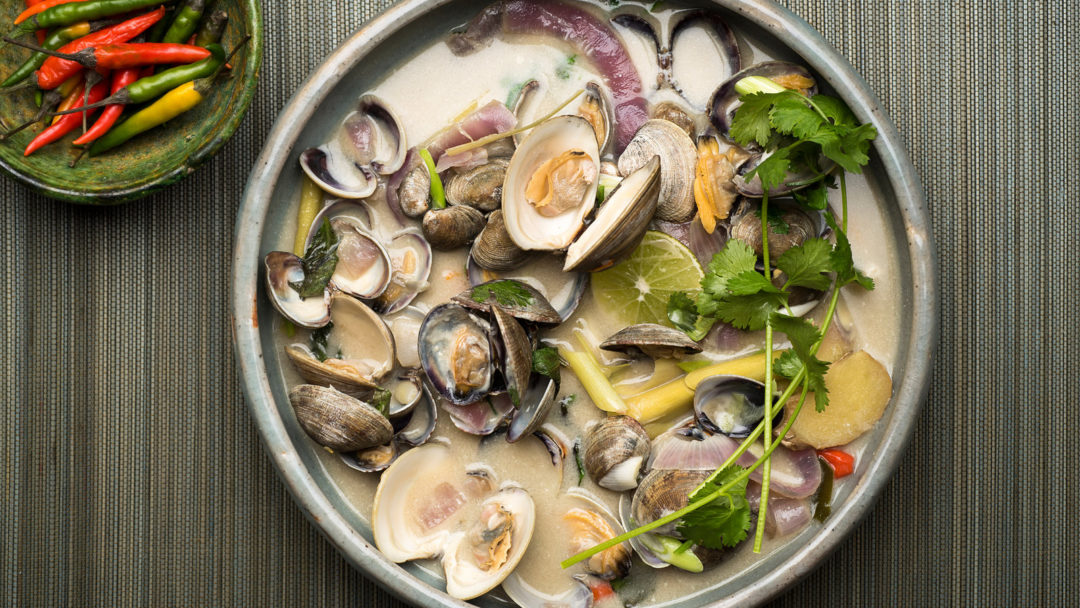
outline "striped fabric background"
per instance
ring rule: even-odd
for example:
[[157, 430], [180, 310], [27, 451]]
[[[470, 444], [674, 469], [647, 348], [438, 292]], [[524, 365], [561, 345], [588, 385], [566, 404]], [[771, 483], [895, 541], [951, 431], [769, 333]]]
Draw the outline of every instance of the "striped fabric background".
[[[267, 46], [260, 87], [249, 116], [233, 140], [192, 178], [146, 201], [119, 208], [82, 208], [46, 200], [7, 180], [0, 180], [0, 284], [5, 335], [0, 350], [0, 604], [14, 606], [400, 606], [349, 566], [302, 516], [265, 457], [239, 391], [227, 321], [228, 273], [234, 219], [248, 171], [280, 108], [321, 58], [388, 2], [336, 0], [296, 2], [264, 1]], [[1079, 455], [1076, 376], [1080, 370], [1076, 258], [1080, 242], [1078, 53], [1080, 21], [1077, 1], [873, 0], [784, 0], [845, 54], [876, 90], [907, 143], [927, 190], [940, 254], [942, 331], [930, 396], [903, 465], [873, 512], [827, 563], [775, 603], [779, 606], [1080, 605], [1077, 462]]]

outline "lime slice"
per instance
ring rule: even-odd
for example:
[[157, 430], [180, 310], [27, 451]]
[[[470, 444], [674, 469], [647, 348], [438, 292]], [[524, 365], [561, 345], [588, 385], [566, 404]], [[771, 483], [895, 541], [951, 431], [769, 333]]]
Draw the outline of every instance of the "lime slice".
[[692, 296], [698, 294], [704, 273], [695, 255], [684, 245], [672, 236], [656, 231], [648, 231], [635, 251], [625, 260], [608, 269], [591, 274], [591, 287], [593, 295], [600, 307], [627, 324], [652, 323], [671, 325], [667, 317], [667, 306], [670, 295], [681, 290]]

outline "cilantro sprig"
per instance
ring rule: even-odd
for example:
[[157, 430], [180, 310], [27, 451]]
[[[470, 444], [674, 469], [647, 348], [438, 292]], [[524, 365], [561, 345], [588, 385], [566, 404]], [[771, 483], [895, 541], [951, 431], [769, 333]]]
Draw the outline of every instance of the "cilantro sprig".
[[470, 295], [473, 300], [478, 303], [486, 303], [492, 296], [500, 305], [510, 307], [515, 306], [522, 307], [530, 305], [534, 299], [532, 293], [519, 282], [511, 279], [493, 281], [479, 285], [473, 288]]
[[[733, 239], [710, 262], [701, 283], [702, 290], [695, 300], [684, 293], [673, 294], [668, 303], [668, 315], [673, 324], [695, 339], [701, 339], [715, 322], [722, 321], [744, 330], [765, 330], [765, 353], [773, 352], [774, 332], [784, 333], [791, 345], [779, 358], [766, 357], [764, 420], [716, 470], [688, 496], [687, 506], [563, 561], [564, 569], [621, 542], [674, 522], [686, 542], [714, 548], [731, 547], [745, 539], [751, 525], [745, 490], [750, 474], [762, 468], [761, 493], [753, 551], [760, 552], [766, 518], [771, 472], [771, 456], [780, 444], [774, 436], [786, 436], [804, 406], [808, 392], [813, 391], [819, 412], [829, 405], [825, 377], [829, 364], [815, 357], [836, 311], [841, 287], [854, 283], [871, 290], [875, 283], [855, 267], [846, 233], [848, 208], [845, 172], [859, 173], [869, 161], [869, 144], [877, 136], [873, 125], [861, 125], [842, 101], [823, 95], [806, 96], [760, 77], [749, 77], [736, 85], [742, 103], [732, 120], [731, 135], [742, 146], [757, 145], [764, 149], [764, 158], [744, 179], [761, 178], [764, 195], [761, 202], [762, 270], [758, 271], [758, 255], [746, 244]], [[835, 243], [814, 237], [770, 260], [768, 241], [770, 223], [769, 192], [794, 175], [812, 175], [800, 184], [806, 188], [794, 195], [796, 202], [816, 211], [828, 209], [828, 190], [835, 186], [834, 172], [838, 178], [841, 197], [841, 218], [838, 224], [826, 210], [825, 217], [835, 236]], [[788, 302], [796, 286], [831, 293], [828, 308], [820, 326], [790, 314]], [[773, 403], [786, 404], [799, 393], [780, 433], [773, 435]], [[765, 451], [751, 466], [743, 469], [734, 463], [760, 438]], [[777, 399], [772, 399], [776, 376], [790, 380]]]

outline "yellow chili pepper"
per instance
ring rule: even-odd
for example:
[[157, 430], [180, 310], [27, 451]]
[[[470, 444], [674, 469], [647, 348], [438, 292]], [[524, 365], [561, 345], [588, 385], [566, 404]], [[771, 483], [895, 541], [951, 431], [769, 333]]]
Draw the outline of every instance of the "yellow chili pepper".
[[299, 208], [297, 214], [297, 226], [294, 244], [294, 254], [303, 258], [306, 252], [306, 238], [315, 217], [322, 206], [323, 200], [322, 190], [309, 178], [304, 174]]
[[149, 106], [138, 112], [94, 142], [89, 149], [89, 155], [93, 156], [106, 151], [127, 141], [137, 135], [162, 124], [197, 106], [204, 98], [204, 91], [200, 91], [195, 81], [189, 81], [171, 90]]

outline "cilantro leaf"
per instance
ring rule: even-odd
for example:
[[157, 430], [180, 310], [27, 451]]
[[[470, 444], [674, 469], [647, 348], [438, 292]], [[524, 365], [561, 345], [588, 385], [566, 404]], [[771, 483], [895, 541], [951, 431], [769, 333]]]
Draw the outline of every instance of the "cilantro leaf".
[[703, 340], [715, 322], [715, 318], [705, 315], [699, 314], [696, 303], [685, 292], [675, 292], [669, 298], [667, 309], [667, 316], [674, 326], [685, 333], [693, 340], [698, 341]]
[[[750, 507], [745, 495], [747, 482], [747, 477], [743, 477], [740, 481], [707, 504], [682, 517], [677, 529], [684, 538], [704, 547], [719, 549], [735, 546], [745, 539], [750, 528]], [[691, 494], [689, 498], [691, 502], [702, 499], [720, 491], [722, 487], [738, 478], [746, 470], [736, 465], [728, 465], [716, 479], [703, 485], [700, 490]]]
[[854, 265], [850, 243], [844, 232], [837, 224], [830, 214], [826, 214], [826, 221], [836, 235], [836, 245], [830, 255], [830, 263], [833, 271], [836, 272], [837, 288], [854, 282], [868, 290], [873, 290], [875, 286], [873, 279], [865, 275], [856, 269]]
[[818, 238], [813, 238], [805, 241], [802, 245], [793, 247], [784, 252], [776, 262], [776, 266], [788, 276], [785, 286], [799, 286], [822, 291], [828, 290], [832, 280], [826, 273], [833, 270], [832, 251], [832, 245], [824, 239]]
[[770, 114], [772, 126], [778, 131], [792, 135], [799, 139], [804, 139], [816, 133], [825, 122], [820, 114], [808, 105], [806, 98], [796, 93], [777, 100]]
[[775, 150], [744, 176], [745, 180], [750, 181], [756, 176], [760, 178], [764, 190], [770, 190], [777, 186], [782, 184], [788, 173], [791, 166], [790, 156], [791, 152], [790, 148], [786, 147]]
[[698, 296], [697, 305], [699, 315], [714, 316], [741, 329], [757, 330], [763, 328], [770, 314], [785, 304], [787, 295], [754, 270], [758, 255], [747, 245], [736, 239], [731, 239], [719, 253], [715, 254], [709, 265], [702, 283], [703, 292]]
[[532, 370], [537, 373], [552, 379], [557, 383], [560, 383], [562, 361], [556, 348], [547, 346], [532, 351]]
[[817, 328], [807, 320], [780, 314], [773, 314], [769, 320], [774, 329], [783, 333], [787, 336], [793, 347], [782, 355], [775, 368], [776, 372], [792, 380], [805, 367], [809, 390], [814, 391], [817, 412], [824, 411], [828, 404], [828, 393], [825, 383], [824, 376], [828, 370], [829, 364], [816, 358], [812, 352], [812, 347], [821, 340], [821, 335]]
[[758, 93], [740, 97], [741, 104], [736, 110], [731, 124], [730, 135], [741, 146], [748, 146], [752, 141], [764, 147], [771, 137], [770, 113], [777, 96], [783, 94]]
[[302, 262], [304, 277], [301, 282], [291, 282], [290, 286], [297, 291], [302, 299], [322, 295], [334, 272], [339, 258], [336, 253], [339, 243], [339, 239], [332, 229], [328, 220], [324, 219], [322, 225], [308, 247]]
[[531, 304], [533, 299], [533, 294], [518, 281], [509, 279], [493, 281], [479, 285], [473, 288], [470, 295], [473, 300], [479, 303], [486, 303], [489, 298], [493, 296], [497, 302], [503, 306], [527, 306]]
[[368, 401], [368, 403], [381, 413], [384, 417], [388, 417], [389, 407], [391, 400], [391, 393], [389, 390], [382, 388], [375, 388], [371, 396]]
[[818, 94], [811, 98], [815, 106], [831, 120], [835, 124], [852, 126], [856, 124], [856, 119], [854, 115], [844, 102], [839, 99], [822, 94]]
[[718, 312], [719, 318], [739, 329], [754, 331], [763, 329], [771, 314], [783, 307], [786, 302], [786, 295], [782, 292], [777, 294], [763, 293], [747, 296], [733, 296], [726, 299]]
[[780, 294], [784, 293], [761, 274], [752, 270], [748, 270], [740, 273], [730, 278], [726, 284], [726, 289], [728, 293], [734, 296], [741, 296], [752, 295], [760, 293]]
[[830, 174], [817, 183], [803, 189], [792, 192], [793, 198], [799, 203], [811, 209], [818, 210], [825, 210], [828, 206], [828, 189], [832, 187], [833, 180]]

